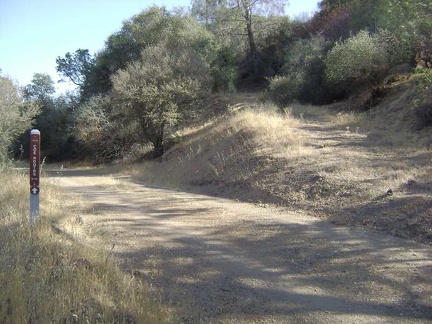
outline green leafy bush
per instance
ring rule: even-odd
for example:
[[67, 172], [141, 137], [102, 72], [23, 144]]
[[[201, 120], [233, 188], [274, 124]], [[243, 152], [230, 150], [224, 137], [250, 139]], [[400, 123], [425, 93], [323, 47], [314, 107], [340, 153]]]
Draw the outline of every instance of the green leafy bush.
[[89, 157], [93, 158], [96, 163], [101, 163], [122, 157], [127, 154], [129, 150], [137, 139], [136, 137], [138, 125], [130, 123], [126, 124], [122, 122], [125, 117], [118, 115], [116, 116], [111, 113], [111, 101], [109, 97], [105, 96], [93, 96], [79, 107], [75, 115], [75, 135], [80, 144], [81, 156]]
[[34, 118], [40, 113], [39, 107], [35, 104], [31, 102], [27, 104], [23, 104], [23, 100], [19, 86], [15, 84], [10, 78], [2, 76], [0, 71], [0, 170], [7, 166], [8, 162], [9, 151], [14, 142], [19, 136], [22, 133], [30, 128], [34, 122]]
[[214, 80], [213, 90], [217, 92], [220, 91], [231, 93], [236, 93], [236, 85], [238, 77], [237, 68], [237, 56], [235, 50], [231, 47], [224, 45], [215, 50], [215, 57], [210, 65], [210, 73]]
[[432, 125], [432, 72], [430, 69], [422, 68], [417, 68], [416, 72], [421, 74], [420, 78], [417, 81], [417, 86], [418, 96], [414, 103], [416, 105], [417, 125], [416, 125], [419, 130]]
[[284, 68], [288, 71], [288, 75], [292, 76], [300, 75], [296, 78], [301, 80], [300, 88], [297, 96], [297, 100], [302, 103], [323, 104], [326, 100], [325, 96], [326, 92], [324, 78], [324, 65], [323, 61], [328, 48], [328, 43], [321, 35], [316, 35], [309, 39], [297, 41], [287, 55], [287, 59]]
[[370, 34], [366, 31], [362, 31], [342, 42], [338, 42], [328, 53], [324, 61], [326, 70], [326, 80], [335, 93], [348, 94], [372, 85], [383, 79], [391, 66], [390, 61], [390, 55], [387, 44], [376, 34]]
[[298, 95], [302, 79], [299, 75], [287, 77], [288, 76], [278, 76], [274, 77], [269, 80], [269, 85], [267, 93], [267, 98], [274, 102], [277, 106], [284, 107], [286, 106], [295, 100]]
[[114, 113], [124, 117], [125, 125], [138, 123], [144, 138], [152, 144], [154, 157], [160, 157], [164, 152], [164, 143], [166, 135], [170, 128], [191, 117], [198, 106], [198, 101], [204, 97], [212, 85], [208, 65], [186, 44], [180, 44], [175, 47], [168, 46], [164, 41], [157, 45], [148, 47], [141, 52], [141, 61], [136, 61], [128, 65], [126, 69], [120, 70], [112, 77], [113, 89], [113, 95], [115, 99]]
[[318, 104], [324, 101], [325, 92], [323, 79], [324, 75], [324, 66], [323, 61], [327, 46], [327, 42], [320, 36], [315, 36], [309, 39], [300, 39], [294, 43], [285, 55], [284, 76], [279, 76], [269, 79], [268, 97], [279, 106], [285, 106], [295, 100], [304, 103], [309, 103]]

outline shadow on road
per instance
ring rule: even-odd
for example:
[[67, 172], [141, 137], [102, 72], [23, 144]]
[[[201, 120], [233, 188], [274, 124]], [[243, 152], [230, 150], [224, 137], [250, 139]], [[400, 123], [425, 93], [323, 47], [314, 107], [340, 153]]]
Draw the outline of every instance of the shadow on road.
[[[273, 209], [259, 208], [252, 205], [215, 197], [132, 184], [125, 189], [99, 186], [96, 178], [85, 185], [79, 181], [80, 177], [87, 177], [87, 171], [73, 171], [60, 174], [53, 170], [46, 173], [53, 177], [77, 177], [76, 183], [68, 185], [68, 191], [81, 194], [88, 203], [82, 213], [89, 216], [93, 235], [103, 234], [110, 249], [115, 244], [114, 253], [126, 270], [160, 288], [163, 302], [178, 307], [181, 322], [218, 322], [222, 321], [251, 322], [273, 320], [277, 322], [372, 322], [377, 321], [397, 323], [412, 322], [425, 323], [432, 320], [432, 256], [430, 247], [421, 245], [378, 233], [371, 233], [358, 229], [333, 226], [327, 222]], [[101, 176], [92, 172], [91, 177]]]

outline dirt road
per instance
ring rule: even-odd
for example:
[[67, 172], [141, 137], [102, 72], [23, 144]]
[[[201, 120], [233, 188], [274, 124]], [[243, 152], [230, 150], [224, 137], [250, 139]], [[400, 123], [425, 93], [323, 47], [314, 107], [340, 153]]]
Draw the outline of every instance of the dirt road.
[[339, 227], [309, 216], [200, 194], [154, 188], [98, 174], [93, 171], [62, 171], [52, 173], [54, 181], [83, 203], [73, 211], [77, 214], [85, 213], [80, 221], [84, 239], [91, 240], [102, 239], [107, 249], [112, 249], [125, 269], [145, 278], [153, 285], [161, 289], [161, 299], [164, 304], [175, 305], [179, 310], [177, 322], [207, 323], [432, 323], [432, 247], [417, 244], [389, 236], [353, 228]]

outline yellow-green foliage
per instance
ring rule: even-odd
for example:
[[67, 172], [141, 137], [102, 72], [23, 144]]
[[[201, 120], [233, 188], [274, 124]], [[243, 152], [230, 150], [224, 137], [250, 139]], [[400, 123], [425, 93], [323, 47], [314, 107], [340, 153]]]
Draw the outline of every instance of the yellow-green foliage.
[[388, 53], [385, 45], [377, 35], [372, 35], [365, 31], [361, 31], [356, 35], [351, 37], [345, 41], [337, 43], [329, 52], [325, 60], [327, 81], [334, 86], [339, 87], [358, 87], [365, 83], [373, 83], [380, 79], [389, 67], [388, 65], [389, 59]]
[[116, 266], [111, 256], [89, 247], [85, 247], [63, 233], [54, 230], [52, 225], [56, 218], [64, 216], [60, 214], [59, 195], [53, 187], [45, 186], [41, 194], [41, 218], [33, 228], [28, 223], [28, 186], [27, 177], [10, 172], [0, 174], [0, 180], [3, 185], [0, 191], [0, 323], [70, 323], [74, 322], [85, 323], [155, 323], [168, 321], [166, 316], [159, 304], [149, 301], [146, 286], [135, 278], [122, 274]]
[[7, 161], [8, 151], [16, 138], [31, 127], [32, 123], [34, 117], [39, 114], [39, 109], [37, 105], [28, 103], [26, 106], [23, 106], [23, 100], [20, 91], [19, 86], [14, 83], [13, 80], [8, 77], [3, 77], [0, 69], [0, 169], [5, 166]]

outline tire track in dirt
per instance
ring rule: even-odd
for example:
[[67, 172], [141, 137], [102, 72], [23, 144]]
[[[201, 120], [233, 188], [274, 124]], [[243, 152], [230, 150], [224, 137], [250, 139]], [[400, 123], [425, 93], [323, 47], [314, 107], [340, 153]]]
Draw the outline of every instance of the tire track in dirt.
[[83, 240], [103, 242], [108, 251], [114, 246], [113, 251], [124, 269], [143, 277], [160, 290], [162, 303], [178, 308], [178, 317], [175, 322], [206, 323], [426, 323], [432, 321], [432, 248], [390, 236], [347, 227], [337, 227], [327, 222], [301, 214], [198, 194], [150, 187], [122, 180], [112, 183], [112, 179], [92, 171], [71, 171], [63, 170], [61, 174], [53, 172], [54, 182], [85, 203], [75, 211], [83, 214], [85, 221], [80, 235]]

